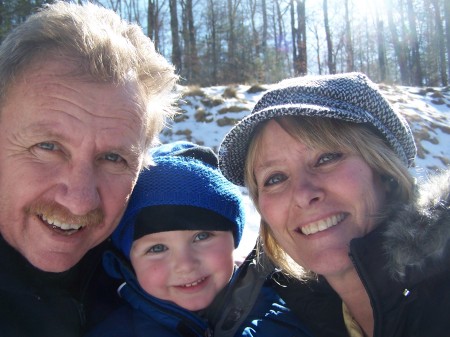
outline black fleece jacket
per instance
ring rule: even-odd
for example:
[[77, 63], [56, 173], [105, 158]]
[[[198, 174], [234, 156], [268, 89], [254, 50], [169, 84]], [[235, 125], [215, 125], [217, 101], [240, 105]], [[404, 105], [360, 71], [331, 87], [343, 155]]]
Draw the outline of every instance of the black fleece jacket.
[[103, 245], [91, 250], [77, 266], [65, 272], [59, 273], [44, 272], [34, 267], [19, 253], [5, 242], [0, 235], [0, 336], [5, 337], [78, 337], [84, 334], [85, 329], [102, 319], [112, 310], [117, 307], [115, 292], [116, 286], [111, 279], [106, 276], [100, 263], [103, 250]]
[[[350, 256], [369, 295], [374, 313], [375, 326], [374, 337], [450, 337], [450, 170], [432, 179], [426, 184], [420, 187], [418, 196], [414, 202], [408, 205], [400, 204], [391, 204], [387, 219], [373, 231], [364, 237], [352, 240], [350, 244]], [[319, 277], [317, 281], [302, 282], [282, 280], [277, 290], [297, 316], [318, 336], [325, 337], [348, 337], [342, 314], [342, 303], [339, 297], [323, 278]]]

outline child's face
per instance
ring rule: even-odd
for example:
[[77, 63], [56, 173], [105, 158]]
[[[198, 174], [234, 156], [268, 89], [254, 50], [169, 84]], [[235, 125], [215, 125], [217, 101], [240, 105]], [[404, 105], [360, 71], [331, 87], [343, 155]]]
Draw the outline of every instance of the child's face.
[[196, 311], [206, 308], [229, 281], [232, 275], [234, 264], [233, 260], [234, 242], [232, 232], [228, 231], [206, 231], [180, 230], [148, 234], [133, 242], [130, 257], [131, 261], [141, 287], [151, 295], [164, 300], [170, 301], [190, 311]]

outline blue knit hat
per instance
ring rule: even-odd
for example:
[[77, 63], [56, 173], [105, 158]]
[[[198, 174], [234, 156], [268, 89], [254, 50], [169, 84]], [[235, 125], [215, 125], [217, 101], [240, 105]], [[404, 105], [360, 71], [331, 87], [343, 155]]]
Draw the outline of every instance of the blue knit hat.
[[365, 124], [377, 130], [405, 165], [412, 166], [416, 153], [416, 148], [412, 132], [406, 121], [389, 103], [383, 96], [374, 83], [363, 73], [351, 73], [322, 76], [308, 76], [292, 78], [282, 81], [266, 92], [255, 106], [251, 114], [242, 119], [239, 123], [230, 130], [223, 140], [219, 150], [219, 166], [225, 177], [237, 185], [244, 186], [244, 169], [247, 152], [253, 131], [259, 123], [275, 117], [289, 116], [321, 117], [341, 120], [349, 122]]
[[229, 230], [233, 232], [235, 247], [239, 245], [245, 220], [244, 215], [244, 208], [240, 190], [226, 179], [219, 171], [217, 157], [210, 148], [201, 146], [185, 141], [179, 141], [155, 148], [151, 153], [154, 163], [148, 168], [143, 170], [139, 176], [126, 210], [119, 225], [112, 235], [113, 244], [118, 248], [128, 257], [134, 240], [144, 235], [163, 231], [180, 230]]

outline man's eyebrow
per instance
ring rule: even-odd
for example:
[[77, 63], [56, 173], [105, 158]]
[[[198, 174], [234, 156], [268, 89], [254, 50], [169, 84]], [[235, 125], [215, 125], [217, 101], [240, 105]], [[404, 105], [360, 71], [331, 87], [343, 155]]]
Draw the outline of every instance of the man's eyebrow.
[[29, 125], [23, 129], [22, 128], [22, 132], [26, 135], [33, 136], [44, 136], [48, 137], [52, 139], [63, 139], [67, 138], [62, 132], [58, 131], [57, 125], [59, 124], [52, 122], [37, 122], [39, 123], [34, 123]]
[[[36, 137], [45, 137], [46, 140], [63, 141], [68, 141], [70, 137], [65, 133], [58, 130], [61, 126], [54, 122], [37, 122], [29, 125], [22, 130], [22, 134], [26, 136], [31, 138]], [[108, 148], [99, 149], [98, 148], [99, 152], [108, 153], [115, 153], [123, 155], [131, 158], [137, 160], [141, 155], [144, 151], [144, 147], [136, 144], [111, 144]]]

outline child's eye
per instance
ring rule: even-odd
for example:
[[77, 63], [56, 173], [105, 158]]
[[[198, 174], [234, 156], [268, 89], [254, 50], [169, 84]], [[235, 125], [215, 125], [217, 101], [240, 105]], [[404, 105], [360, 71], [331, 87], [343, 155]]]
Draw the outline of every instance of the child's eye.
[[264, 182], [264, 186], [269, 186], [274, 185], [281, 182], [285, 181], [288, 178], [284, 175], [285, 174], [277, 173], [272, 175]]
[[195, 236], [194, 241], [200, 241], [205, 240], [212, 236], [212, 233], [208, 232], [201, 232], [199, 233]]
[[161, 244], [156, 244], [148, 249], [148, 252], [151, 253], [160, 253], [166, 251], [168, 249], [165, 245]]
[[318, 160], [317, 162], [317, 166], [323, 165], [328, 163], [336, 161], [342, 158], [343, 154], [341, 153], [324, 153], [326, 154], [321, 155]]

